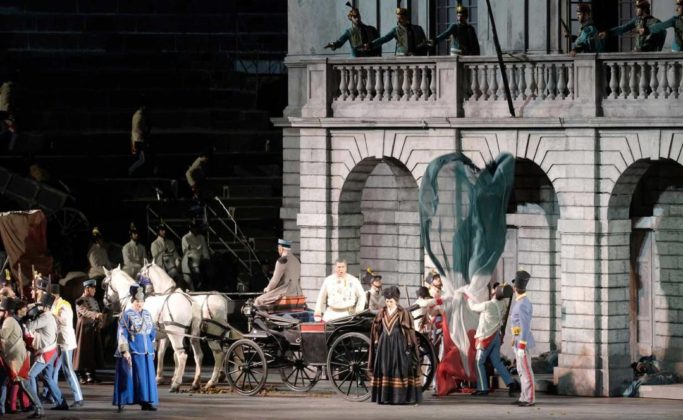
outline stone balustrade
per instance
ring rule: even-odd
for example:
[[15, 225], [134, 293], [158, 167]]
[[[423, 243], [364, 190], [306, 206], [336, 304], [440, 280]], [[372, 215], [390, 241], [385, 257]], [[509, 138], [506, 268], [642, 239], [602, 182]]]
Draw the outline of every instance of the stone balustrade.
[[[290, 104], [284, 116], [385, 119], [466, 118], [510, 118], [500, 66], [495, 57], [462, 57], [434, 56], [430, 57], [321, 58], [287, 58], [290, 80]], [[574, 58], [564, 55], [506, 55], [504, 59], [513, 104], [516, 117], [551, 118], [612, 117], [679, 117], [683, 110], [683, 53], [646, 53], [582, 54]]]

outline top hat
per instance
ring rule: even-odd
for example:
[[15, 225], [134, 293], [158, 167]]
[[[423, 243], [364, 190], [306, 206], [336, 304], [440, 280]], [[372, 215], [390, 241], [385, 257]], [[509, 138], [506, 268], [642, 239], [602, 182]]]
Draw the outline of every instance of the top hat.
[[398, 287], [394, 286], [390, 286], [382, 291], [382, 294], [385, 299], [390, 299], [399, 300], [400, 296], [400, 291]]

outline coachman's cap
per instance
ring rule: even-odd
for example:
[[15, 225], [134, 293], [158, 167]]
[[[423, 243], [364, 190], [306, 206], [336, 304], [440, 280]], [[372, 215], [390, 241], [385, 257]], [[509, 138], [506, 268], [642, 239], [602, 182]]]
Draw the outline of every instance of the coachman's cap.
[[512, 282], [518, 290], [526, 290], [526, 287], [529, 281], [531, 276], [530, 275], [527, 271], [521, 270], [516, 272], [516, 275]]
[[399, 300], [400, 296], [400, 291], [398, 287], [394, 286], [391, 286], [383, 290], [382, 294], [385, 299], [390, 299]]
[[584, 13], [591, 13], [591, 8], [589, 4], [587, 3], [579, 3], [577, 6], [577, 12]]
[[406, 8], [397, 8], [396, 11], [396, 15], [401, 16], [401, 15], [406, 16], [408, 16], [408, 9]]
[[291, 249], [291, 241], [290, 241], [283, 239], [278, 239], [278, 245], [284, 248]]
[[96, 279], [89, 279], [85, 281], [84, 280], [83, 285], [85, 287], [96, 287], [97, 283]]

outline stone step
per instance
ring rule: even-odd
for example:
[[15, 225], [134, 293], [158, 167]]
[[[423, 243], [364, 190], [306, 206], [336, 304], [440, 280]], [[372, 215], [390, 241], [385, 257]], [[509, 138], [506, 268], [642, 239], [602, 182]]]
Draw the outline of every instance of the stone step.
[[676, 383], [678, 384], [656, 385], [641, 385], [639, 389], [639, 397], [643, 398], [666, 399], [683, 400], [683, 383]]

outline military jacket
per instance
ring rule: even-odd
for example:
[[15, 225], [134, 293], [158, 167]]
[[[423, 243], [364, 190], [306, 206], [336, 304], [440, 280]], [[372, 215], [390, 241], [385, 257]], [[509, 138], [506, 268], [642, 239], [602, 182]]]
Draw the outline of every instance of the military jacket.
[[337, 41], [332, 43], [335, 49], [339, 48], [349, 41], [352, 56], [357, 57], [378, 56], [382, 54], [379, 48], [372, 49], [369, 51], [364, 51], [360, 48], [365, 44], [368, 44], [378, 38], [379, 35], [377, 29], [371, 26], [361, 23], [358, 25], [353, 25], [344, 32]]
[[602, 49], [598, 47], [597, 40], [598, 31], [593, 22], [589, 20], [581, 26], [579, 35], [578, 36], [572, 45], [572, 50], [578, 53], [583, 53], [598, 52]]
[[423, 29], [418, 25], [407, 24], [406, 26], [398, 25], [391, 30], [384, 36], [375, 40], [371, 44], [371, 48], [377, 48], [393, 39], [396, 39], [395, 55], [399, 56], [408, 55], [423, 55], [426, 51], [426, 37]]
[[654, 34], [662, 32], [665, 32], [667, 28], [672, 27], [674, 28], [674, 43], [672, 43], [672, 51], [678, 52], [683, 50], [683, 16], [674, 16], [664, 22], [660, 22], [653, 25], [649, 26], [648, 30]]
[[[533, 307], [531, 302], [525, 294], [516, 298], [516, 301], [511, 310], [510, 317], [510, 326], [514, 336], [514, 342], [515, 348], [519, 348], [519, 343], [525, 343], [527, 348], [533, 348], [535, 344], [534, 338], [531, 329], [531, 322], [533, 315]], [[519, 334], [515, 335], [514, 333], [517, 327], [519, 330]]]
[[123, 260], [124, 265], [123, 269], [132, 277], [136, 275], [142, 267], [144, 260], [147, 256], [146, 251], [143, 245], [135, 241], [131, 240], [122, 248]]
[[87, 255], [90, 266], [89, 272], [88, 273], [90, 277], [104, 276], [104, 271], [102, 267], [111, 268], [111, 263], [108, 256], [107, 251], [104, 246], [97, 243], [95, 243], [90, 248]]
[[648, 29], [643, 35], [638, 34], [636, 37], [636, 41], [634, 47], [634, 51], [641, 51], [645, 52], [652, 51], [661, 51], [666, 35], [664, 32], [652, 33], [649, 28], [661, 21], [653, 16], [647, 16], [645, 17], [636, 17], [623, 25], [613, 28], [607, 32], [611, 35], [621, 35], [628, 32], [642, 28]]
[[480, 49], [476, 32], [473, 26], [467, 23], [463, 24], [457, 23], [453, 23], [443, 32], [436, 37], [436, 42], [443, 41], [446, 37], [450, 37], [450, 55], [480, 55]]
[[121, 317], [118, 328], [118, 354], [128, 351], [133, 354], [143, 354], [154, 353], [154, 341], [156, 336], [156, 332], [153, 319], [149, 311], [143, 309], [140, 313], [131, 308], [125, 311]]
[[164, 261], [164, 257], [171, 258], [174, 265], [176, 260], [180, 258], [180, 257], [173, 241], [169, 239], [159, 236], [151, 243], [151, 255], [155, 263], [161, 267], [165, 267]]

